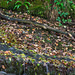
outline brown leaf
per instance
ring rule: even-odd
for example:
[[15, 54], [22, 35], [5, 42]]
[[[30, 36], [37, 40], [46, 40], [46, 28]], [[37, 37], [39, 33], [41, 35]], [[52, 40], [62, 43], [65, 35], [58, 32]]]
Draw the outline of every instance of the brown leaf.
[[2, 65], [2, 68], [5, 69], [5, 67], [6, 66]]

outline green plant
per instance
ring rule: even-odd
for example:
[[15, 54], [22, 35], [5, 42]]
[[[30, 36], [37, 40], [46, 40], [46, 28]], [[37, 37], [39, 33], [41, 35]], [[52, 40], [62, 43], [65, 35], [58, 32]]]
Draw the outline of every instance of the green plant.
[[21, 6], [22, 8], [20, 9], [24, 9], [24, 6], [28, 11], [28, 6], [32, 5], [26, 0], [25, 1], [24, 3], [20, 1], [16, 1], [14, 8], [14, 11], [17, 7], [18, 10]]
[[13, 0], [7, 0], [7, 4], [12, 1]]
[[[74, 9], [75, 6], [73, 2], [73, 1], [68, 0], [64, 1], [60, 0], [55, 0], [54, 2], [56, 3], [58, 14], [59, 15], [57, 19], [55, 20], [59, 21], [59, 26], [63, 25], [62, 24], [62, 23], [71, 22], [71, 18], [69, 18], [70, 15], [72, 18], [72, 14], [75, 14], [73, 13], [74, 11], [75, 7]], [[73, 12], [71, 12], [72, 10]]]
[[32, 15], [43, 17], [44, 16], [43, 12], [44, 10], [43, 6], [43, 2], [41, 0], [37, 0], [32, 2], [32, 6], [28, 8], [30, 9], [28, 10], [30, 10]]

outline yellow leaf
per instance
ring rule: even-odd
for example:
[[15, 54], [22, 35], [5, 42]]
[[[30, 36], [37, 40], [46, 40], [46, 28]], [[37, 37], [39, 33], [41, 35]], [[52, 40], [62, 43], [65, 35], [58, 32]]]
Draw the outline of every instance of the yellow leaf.
[[60, 74], [61, 73], [57, 74], [60, 75]]

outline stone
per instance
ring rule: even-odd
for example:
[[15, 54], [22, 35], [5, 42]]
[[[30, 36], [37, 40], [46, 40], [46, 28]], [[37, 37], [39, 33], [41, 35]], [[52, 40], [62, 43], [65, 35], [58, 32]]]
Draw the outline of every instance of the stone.
[[15, 74], [9, 73], [6, 75], [17, 75]]
[[7, 73], [3, 71], [0, 71], [0, 75], [7, 75]]

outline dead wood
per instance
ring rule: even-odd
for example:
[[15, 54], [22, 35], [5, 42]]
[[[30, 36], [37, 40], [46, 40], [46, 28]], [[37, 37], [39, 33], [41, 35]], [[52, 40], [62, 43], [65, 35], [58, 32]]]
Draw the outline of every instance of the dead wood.
[[1, 13], [0, 12], [0, 17], [7, 20], [12, 21], [16, 21], [20, 23], [25, 23], [32, 24], [36, 26], [38, 26], [49, 31], [53, 31], [59, 33], [66, 34], [64, 35], [69, 35], [69, 33], [73, 36], [75, 37], [75, 34], [71, 32], [65, 32], [51, 27], [47, 25], [43, 24], [33, 21], [29, 20], [25, 20], [14, 18], [12, 18]]

